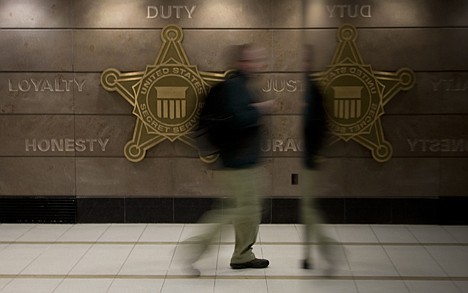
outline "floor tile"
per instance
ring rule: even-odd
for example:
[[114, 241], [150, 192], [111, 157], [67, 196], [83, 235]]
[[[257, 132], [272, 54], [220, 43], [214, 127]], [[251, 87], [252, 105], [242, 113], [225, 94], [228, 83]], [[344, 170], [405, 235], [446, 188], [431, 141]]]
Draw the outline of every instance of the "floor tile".
[[0, 241], [3, 241], [8, 242], [17, 240], [18, 238], [22, 236], [30, 230], [36, 225], [33, 224], [1, 224], [0, 227]]
[[96, 242], [102, 235], [110, 226], [109, 224], [77, 224], [65, 232], [62, 236], [57, 239], [58, 242]]
[[71, 275], [99, 275], [112, 276], [117, 274], [133, 248], [133, 245], [103, 244], [96, 244], [90, 248], [90, 249], [70, 272]]
[[2, 290], [6, 285], [12, 281], [14, 280], [11, 278], [0, 278], [0, 293], [5, 291], [2, 291]]
[[397, 280], [396, 281], [392, 280], [357, 280], [356, 285], [358, 288], [359, 293], [377, 293], [375, 292], [382, 293], [409, 293], [408, 289], [403, 281]]
[[468, 246], [427, 246], [426, 248], [429, 253], [433, 256], [436, 261], [449, 276], [454, 277], [463, 277], [468, 276]]
[[[340, 238], [337, 232], [335, 225], [325, 224], [321, 224], [316, 226], [321, 230], [323, 234], [331, 239], [331, 241], [336, 242], [340, 242], [339, 240]], [[295, 226], [299, 236], [300, 241], [303, 241], [304, 237], [304, 225], [300, 224], [297, 224], [293, 226]]]
[[176, 242], [180, 241], [181, 236], [184, 225], [182, 224], [148, 224], [145, 229], [139, 240], [141, 242]]
[[96, 279], [88, 278], [84, 279], [78, 278], [68, 278], [63, 280], [63, 282], [57, 287], [53, 293], [84, 293], [82, 292], [91, 293], [106, 293], [111, 284], [113, 279]]
[[[302, 245], [262, 245], [263, 256], [270, 261], [270, 265], [266, 271], [267, 276], [286, 276], [307, 275], [311, 274], [306, 270], [302, 269], [301, 264], [301, 259], [303, 259], [303, 249]], [[320, 269], [324, 267], [322, 259], [317, 259], [317, 263], [315, 258], [313, 263], [317, 265], [317, 269]], [[317, 270], [313, 272], [316, 274], [320, 274], [320, 271]]]
[[16, 245], [11, 245], [0, 252], [0, 274], [18, 274], [30, 264], [50, 246], [46, 244], [14, 244]]
[[409, 231], [415, 236], [420, 243], [457, 243], [457, 240], [445, 229], [441, 226], [414, 225], [410, 225], [412, 226], [408, 226]]
[[458, 289], [459, 289], [461, 293], [468, 293], [468, 280], [466, 281], [455, 281], [454, 283]]
[[233, 293], [246, 292], [265, 293], [269, 292], [267, 288], [267, 283], [265, 279], [217, 279], [215, 282], [215, 288], [214, 293]]
[[346, 253], [348, 262], [351, 270], [354, 276], [376, 276], [381, 277], [398, 276], [398, 273], [386, 252], [382, 247], [378, 246], [368, 246], [363, 245], [359, 246], [346, 246]]
[[136, 245], [119, 272], [119, 275], [144, 275], [142, 276], [151, 275], [166, 275], [174, 256], [176, 245]]
[[72, 225], [62, 225], [38, 224], [29, 230], [16, 240], [20, 242], [54, 242], [62, 236], [68, 229], [72, 228]]
[[207, 293], [214, 292], [214, 285], [215, 279], [192, 278], [194, 279], [166, 279], [164, 283], [162, 288], [161, 293]]
[[23, 274], [50, 275], [68, 274], [70, 271], [89, 249], [92, 245], [67, 245], [59, 244], [57, 245], [51, 245], [38, 257], [21, 272]]
[[342, 280], [282, 280], [268, 279], [267, 281], [269, 293], [307, 293], [311, 292], [330, 293], [358, 293], [354, 281]]
[[147, 225], [127, 224], [112, 224], [100, 237], [97, 241], [100, 242], [134, 242], [138, 241], [144, 230]]
[[395, 267], [400, 275], [409, 277], [420, 276], [433, 277], [437, 276], [442, 277], [446, 277], [447, 275], [428, 252], [422, 246], [384, 246], [385, 249]]
[[449, 281], [436, 281], [427, 280], [423, 281], [405, 281], [406, 284], [409, 289], [410, 293], [460, 293], [460, 292], [453, 282]]
[[[177, 246], [175, 252], [174, 257], [169, 268], [168, 273], [169, 276], [188, 276], [194, 273], [187, 269], [187, 267], [190, 263], [194, 256], [192, 254], [191, 247], [184, 244]], [[201, 272], [202, 276], [212, 276], [216, 273], [219, 245], [211, 245], [205, 253], [201, 257], [201, 258], [192, 265]]]
[[11, 245], [8, 244], [0, 244], [0, 255], [2, 251], [4, 249], [5, 249]]
[[310, 280], [306, 280], [296, 279], [290, 278], [292, 279], [267, 279], [268, 293], [296, 293], [311, 292]]
[[465, 236], [466, 226], [346, 225], [320, 225], [338, 241], [332, 246], [336, 251], [335, 255], [340, 264], [335, 267], [332, 278], [317, 244], [312, 245], [313, 270], [304, 270], [299, 266], [303, 257], [302, 225], [260, 225], [258, 241], [252, 248], [257, 257], [270, 259], [270, 266], [265, 269], [232, 270], [229, 265], [234, 247], [234, 232], [230, 224], [224, 227], [207, 252], [194, 265], [201, 273], [201, 278], [195, 278], [192, 271], [187, 270], [187, 261], [191, 256], [188, 244], [179, 242], [202, 232], [208, 227], [204, 224], [91, 224], [67, 225], [11, 225], [0, 224], [0, 232], [5, 232], [0, 241], [0, 292], [60, 292], [162, 292], [166, 293], [181, 292], [229, 292], [233, 291], [303, 293], [314, 292], [379, 293], [446, 292], [468, 293], [468, 249]]
[[53, 291], [56, 286], [60, 283], [61, 279], [48, 279], [26, 278], [17, 278], [5, 286], [0, 292], [11, 293], [49, 293]]
[[[180, 241], [184, 241], [204, 233], [210, 229], [215, 224], [185, 224], [180, 237]], [[219, 235], [218, 235], [214, 241], [219, 241]]]
[[276, 225], [273, 224], [269, 225], [264, 225], [260, 226], [259, 231], [259, 236], [260, 242], [300, 242], [299, 234], [294, 225]]
[[[330, 271], [330, 266], [321, 254], [318, 248], [318, 245], [312, 245], [311, 247], [312, 251], [311, 264], [314, 268], [310, 270], [304, 270], [302, 267], [302, 261], [304, 258], [303, 252], [304, 248], [302, 245], [262, 245], [263, 255], [270, 260], [270, 265], [266, 272], [267, 276], [326, 276]], [[337, 252], [334, 258], [344, 260], [334, 265], [333, 268], [333, 274], [341, 276], [350, 276], [351, 274], [345, 256], [341, 247], [333, 245]]]
[[468, 244], [468, 226], [443, 226], [444, 230], [448, 232], [457, 242], [465, 244]]
[[109, 289], [106, 293], [156, 293], [161, 291], [162, 286], [164, 282], [164, 279], [114, 279]]
[[409, 231], [407, 227], [403, 225], [399, 226], [391, 225], [371, 225], [371, 227], [378, 239], [380, 243], [417, 243], [418, 241], [414, 235]]
[[336, 239], [343, 243], [377, 243], [379, 242], [372, 228], [368, 225], [337, 225], [336, 228], [339, 239]]

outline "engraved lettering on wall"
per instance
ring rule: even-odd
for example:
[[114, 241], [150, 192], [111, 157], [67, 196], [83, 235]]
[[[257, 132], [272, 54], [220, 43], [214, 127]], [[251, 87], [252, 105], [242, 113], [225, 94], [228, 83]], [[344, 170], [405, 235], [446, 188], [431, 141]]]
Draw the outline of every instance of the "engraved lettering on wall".
[[261, 149], [264, 152], [302, 152], [304, 148], [303, 143], [303, 141], [299, 139], [289, 138], [287, 139], [268, 139], [264, 141], [263, 141]]
[[326, 8], [329, 14], [329, 18], [356, 18], [360, 17], [365, 18], [370, 18], [372, 17], [371, 12], [371, 5], [327, 5]]
[[156, 19], [158, 18], [163, 19], [179, 19], [184, 18], [191, 19], [196, 8], [196, 6], [192, 6], [172, 5], [160, 5], [158, 6], [147, 6], [147, 14], [146, 19]]
[[447, 152], [445, 153], [454, 152], [452, 153], [461, 152], [468, 152], [468, 139], [458, 138], [440, 138], [436, 139], [432, 138], [408, 138], [407, 141], [411, 152]]
[[303, 92], [304, 90], [304, 85], [302, 80], [295, 80], [291, 79], [287, 80], [283, 79], [270, 79], [268, 80], [267, 80], [265, 85], [262, 87], [262, 91], [266, 93], [267, 92]]
[[432, 88], [434, 92], [444, 91], [447, 92], [463, 92], [468, 91], [468, 80], [460, 78], [456, 78], [452, 79], [445, 79], [433, 80], [432, 83]]
[[61, 138], [59, 139], [55, 138], [49, 139], [25, 138], [25, 152], [75, 152], [73, 151], [81, 152], [88, 151], [93, 152], [98, 151], [105, 152], [110, 139], [108, 138], [79, 138], [75, 139], [71, 138]]
[[86, 80], [82, 80], [72, 79], [69, 80], [60, 78], [52, 79], [54, 80], [44, 79], [30, 78], [28, 79], [24, 79], [18, 80], [12, 79], [8, 79], [8, 86], [9, 92], [69, 92], [75, 89], [79, 92], [83, 91]]

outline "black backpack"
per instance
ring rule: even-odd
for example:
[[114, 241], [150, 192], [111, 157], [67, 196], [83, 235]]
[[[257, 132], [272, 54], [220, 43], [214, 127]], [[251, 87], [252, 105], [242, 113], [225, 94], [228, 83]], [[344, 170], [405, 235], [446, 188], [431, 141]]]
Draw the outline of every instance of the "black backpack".
[[205, 101], [199, 117], [199, 122], [195, 132], [194, 131], [194, 136], [199, 152], [202, 157], [219, 153], [219, 150], [228, 143], [228, 138], [230, 134], [229, 127], [229, 122], [232, 115], [226, 110], [225, 89], [225, 81], [222, 81], [211, 88], [205, 99]]

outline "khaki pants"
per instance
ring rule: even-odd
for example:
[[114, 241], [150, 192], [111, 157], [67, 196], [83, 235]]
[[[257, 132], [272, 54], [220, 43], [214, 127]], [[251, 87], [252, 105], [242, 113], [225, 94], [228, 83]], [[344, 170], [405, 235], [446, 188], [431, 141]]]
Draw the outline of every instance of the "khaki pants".
[[317, 244], [320, 252], [328, 261], [332, 257], [329, 244], [334, 240], [325, 235], [321, 226], [323, 219], [321, 211], [316, 208], [315, 201], [317, 194], [317, 192], [323, 184], [323, 177], [319, 170], [303, 168], [300, 181], [301, 191], [301, 218], [304, 225], [304, 259], [309, 259], [311, 256], [311, 245], [314, 240]]
[[187, 240], [195, 244], [193, 251], [193, 261], [196, 261], [207, 249], [210, 244], [219, 233], [224, 224], [233, 224], [235, 232], [235, 245], [233, 254], [231, 259], [231, 263], [243, 263], [255, 259], [255, 255], [252, 251], [252, 247], [255, 243], [257, 238], [259, 225], [261, 220], [261, 201], [264, 191], [264, 176], [262, 167], [255, 167], [246, 169], [226, 169], [215, 171], [222, 185], [230, 196], [230, 207], [228, 208], [211, 210], [204, 215], [200, 222], [205, 223], [212, 223], [206, 231], [202, 234]]

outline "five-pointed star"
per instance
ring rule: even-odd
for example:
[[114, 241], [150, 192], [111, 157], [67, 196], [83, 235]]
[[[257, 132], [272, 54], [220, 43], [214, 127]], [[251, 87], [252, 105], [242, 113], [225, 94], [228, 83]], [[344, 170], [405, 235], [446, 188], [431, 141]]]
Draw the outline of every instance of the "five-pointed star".
[[[144, 71], [123, 73], [116, 69], [110, 68], [104, 71], [101, 76], [101, 84], [107, 91], [117, 91], [133, 108], [133, 113], [137, 118], [132, 139], [125, 145], [124, 152], [127, 159], [133, 162], [138, 162], [144, 159], [147, 150], [167, 139], [171, 141], [179, 140], [193, 147], [197, 148], [194, 140], [187, 135], [196, 125], [203, 98], [214, 84], [223, 80], [229, 72], [219, 73], [199, 72], [196, 66], [190, 64], [189, 60], [182, 46], [183, 34], [182, 29], [175, 25], [169, 25], [163, 28], [161, 35], [163, 44], [153, 65], [148, 65]], [[217, 155], [203, 157], [199, 157], [207, 163], [217, 160]]]
[[339, 43], [331, 64], [327, 70], [311, 76], [320, 83], [323, 88], [331, 132], [336, 136], [334, 142], [341, 139], [345, 141], [353, 140], [371, 150], [373, 158], [379, 162], [388, 161], [392, 155], [392, 146], [384, 137], [382, 125], [380, 118], [384, 113], [384, 106], [401, 90], [407, 90], [413, 87], [415, 80], [413, 71], [407, 68], [403, 68], [394, 73], [371, 70], [371, 66], [364, 63], [356, 46], [357, 32], [355, 27], [351, 25], [344, 25], [338, 29], [338, 37]]

